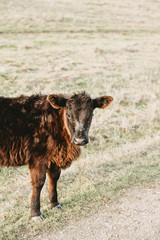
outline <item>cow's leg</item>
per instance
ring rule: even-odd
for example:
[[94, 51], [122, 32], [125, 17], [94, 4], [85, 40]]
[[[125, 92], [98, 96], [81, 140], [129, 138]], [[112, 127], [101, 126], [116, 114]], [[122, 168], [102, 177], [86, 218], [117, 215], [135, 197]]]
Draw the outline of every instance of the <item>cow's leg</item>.
[[58, 201], [57, 198], [57, 182], [60, 176], [61, 171], [60, 168], [56, 167], [52, 162], [51, 165], [49, 169], [47, 169], [47, 172], [49, 180], [49, 199], [51, 203], [52, 208], [53, 207], [56, 207], [61, 208], [61, 206]]
[[46, 167], [43, 165], [38, 164], [40, 165], [36, 166], [31, 165], [29, 166], [30, 170], [31, 177], [32, 189], [31, 206], [31, 216], [33, 220], [38, 220], [43, 219], [43, 218], [40, 211], [40, 194], [45, 181], [46, 175]]

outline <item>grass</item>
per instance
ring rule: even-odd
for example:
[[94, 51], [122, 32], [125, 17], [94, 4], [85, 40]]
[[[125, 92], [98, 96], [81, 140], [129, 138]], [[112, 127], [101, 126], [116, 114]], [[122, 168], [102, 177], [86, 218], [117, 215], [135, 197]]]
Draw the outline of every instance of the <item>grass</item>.
[[158, 177], [160, 168], [159, 159], [160, 130], [159, 89], [160, 72], [159, 68], [160, 58], [159, 52], [160, 24], [159, 1], [143, 1], [120, 0], [116, 1], [70, 1], [32, 0], [20, 2], [19, 1], [1, 0], [0, 5], [0, 51], [1, 55], [0, 62], [0, 96], [17, 96], [21, 94], [29, 95], [39, 93], [45, 94], [62, 92], [71, 93], [81, 90], [85, 90], [93, 97], [107, 94], [113, 96], [114, 101], [107, 110], [95, 110], [94, 116], [90, 132], [91, 140], [90, 144], [83, 148], [83, 153], [80, 159], [67, 170], [63, 172], [58, 184], [59, 200], [63, 206], [63, 211], [52, 210], [48, 201], [48, 181], [44, 186], [41, 198], [42, 212], [45, 218], [44, 222], [36, 224], [31, 222], [29, 206], [31, 191], [29, 171], [27, 167], [13, 168], [0, 168], [0, 223], [1, 239], [5, 240], [24, 239], [31, 239], [36, 235], [62, 227], [74, 219], [88, 215], [104, 207], [106, 203], [112, 201], [130, 187], [152, 181]]
[[[8, 212], [3, 213], [2, 219], [4, 220], [2, 226], [3, 232], [2, 239], [8, 239], [25, 238], [27, 231], [31, 234], [26, 236], [30, 238], [42, 231], [51, 231], [63, 226], [74, 219], [85, 216], [88, 216], [104, 206], [108, 202], [112, 201], [117, 197], [123, 194], [124, 190], [132, 186], [146, 183], [152, 181], [159, 176], [160, 166], [159, 159], [160, 155], [158, 150], [151, 144], [147, 148], [140, 151], [135, 155], [129, 152], [126, 155], [122, 156], [117, 160], [115, 156], [107, 162], [105, 156], [100, 158], [101, 162], [97, 164], [95, 157], [87, 162], [88, 167], [84, 169], [85, 162], [83, 161], [75, 170], [71, 169], [66, 173], [63, 174], [58, 185], [60, 199], [63, 206], [63, 211], [51, 210], [47, 198], [47, 194], [48, 181], [43, 189], [42, 198], [42, 211], [45, 218], [43, 222], [36, 224], [31, 221], [30, 220], [28, 205], [28, 201], [30, 200], [30, 193], [31, 189], [27, 183], [29, 183], [29, 177], [26, 173], [26, 167], [12, 170], [13, 169], [2, 170], [3, 180], [5, 177], [5, 181], [2, 182], [3, 186], [3, 190], [7, 195], [1, 199], [1, 205], [7, 205]], [[12, 184], [12, 189], [8, 188], [8, 184]], [[5, 223], [6, 218], [10, 224], [10, 225]]]

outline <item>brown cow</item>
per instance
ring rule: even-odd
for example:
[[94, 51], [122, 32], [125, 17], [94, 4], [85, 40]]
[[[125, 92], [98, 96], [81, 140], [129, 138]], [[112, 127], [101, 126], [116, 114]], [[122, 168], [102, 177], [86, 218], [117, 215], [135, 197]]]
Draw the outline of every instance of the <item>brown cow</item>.
[[61, 173], [61, 169], [65, 169], [71, 165], [72, 161], [76, 160], [80, 155], [80, 147], [88, 143], [88, 134], [93, 114], [93, 111], [96, 107], [103, 108], [107, 107], [113, 100], [113, 98], [109, 96], [104, 96], [92, 99], [85, 92], [81, 92], [70, 97], [59, 95], [40, 96], [36, 95], [28, 97], [24, 96], [21, 96], [17, 98], [8, 98], [0, 97], [0, 110], [1, 114], [0, 119], [0, 166], [21, 166], [27, 164], [30, 170], [32, 187], [31, 210], [31, 215], [34, 220], [40, 219], [42, 218], [40, 210], [40, 193], [45, 181], [46, 173], [47, 173], [49, 180], [49, 197], [52, 207], [61, 207], [57, 199], [57, 181]]

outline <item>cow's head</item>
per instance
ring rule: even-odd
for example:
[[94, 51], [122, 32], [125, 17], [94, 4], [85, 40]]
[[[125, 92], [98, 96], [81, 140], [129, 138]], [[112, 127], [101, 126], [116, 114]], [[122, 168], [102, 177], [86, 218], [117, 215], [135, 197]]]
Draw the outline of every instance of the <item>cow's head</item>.
[[85, 92], [81, 92], [70, 97], [65, 97], [61, 95], [57, 95], [53, 94], [48, 96], [47, 99], [54, 108], [58, 109], [63, 108], [65, 109], [64, 114], [65, 112], [65, 121], [66, 127], [71, 137], [71, 142], [74, 144], [82, 146], [88, 143], [89, 139], [88, 138], [88, 134], [92, 119], [93, 115], [93, 112], [95, 108], [101, 108], [103, 109], [107, 107], [113, 100], [114, 99], [110, 96], [103, 96], [93, 99], [91, 99], [89, 95], [88, 96]]

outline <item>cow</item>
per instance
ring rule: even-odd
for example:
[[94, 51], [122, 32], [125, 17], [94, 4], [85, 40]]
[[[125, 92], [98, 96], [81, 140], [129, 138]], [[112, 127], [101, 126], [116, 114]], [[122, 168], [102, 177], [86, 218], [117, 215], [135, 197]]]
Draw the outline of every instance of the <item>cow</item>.
[[88, 134], [95, 108], [106, 108], [114, 99], [110, 96], [103, 96], [93, 99], [85, 92], [80, 92], [71, 96], [67, 96], [60, 94], [22, 96], [14, 98], [10, 98], [0, 97], [0, 110], [1, 114], [0, 119], [0, 166], [17, 166], [28, 165], [30, 171], [32, 188], [31, 205], [31, 216], [33, 220], [38, 220], [43, 219], [40, 210], [40, 194], [46, 178], [47, 173], [49, 180], [49, 199], [51, 203], [51, 207], [56, 207], [61, 208], [57, 198], [57, 182], [60, 176], [61, 170], [69, 167], [73, 161], [79, 157], [81, 152], [80, 146], [86, 145], [89, 141]]

